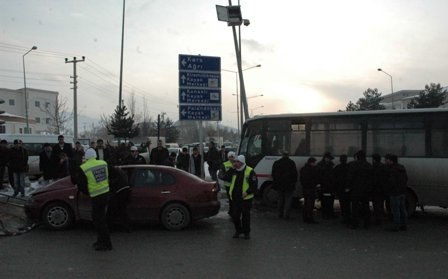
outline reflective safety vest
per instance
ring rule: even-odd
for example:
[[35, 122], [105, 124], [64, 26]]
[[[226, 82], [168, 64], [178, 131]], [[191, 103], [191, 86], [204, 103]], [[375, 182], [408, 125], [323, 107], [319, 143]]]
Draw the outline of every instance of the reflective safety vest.
[[88, 189], [90, 197], [95, 197], [105, 193], [109, 192], [108, 174], [107, 165], [106, 161], [100, 160], [96, 160], [95, 158], [91, 158], [84, 163], [80, 166], [87, 178]]
[[[244, 175], [242, 189], [243, 193], [248, 191], [246, 190], [248, 190], [250, 186], [248, 180], [249, 182], [250, 175], [253, 169], [250, 167], [246, 165], [245, 172], [244, 170]], [[232, 180], [230, 187], [229, 194], [231, 200], [232, 198], [232, 194], [234, 187], [237, 175], [233, 175]], [[247, 196], [242, 199], [247, 200], [254, 198], [254, 194], [248, 194]]]
[[[226, 172], [231, 168], [233, 164], [232, 163], [229, 159], [228, 161], [224, 162], [223, 165], [225, 169]], [[231, 184], [232, 183], [228, 181], [224, 181], [224, 187], [226, 188], [230, 188]]]

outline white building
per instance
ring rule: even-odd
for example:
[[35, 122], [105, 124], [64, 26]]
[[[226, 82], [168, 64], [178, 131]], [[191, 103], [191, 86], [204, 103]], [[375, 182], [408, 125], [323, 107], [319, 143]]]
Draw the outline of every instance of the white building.
[[[27, 88], [28, 102], [28, 124], [31, 134], [38, 134], [48, 132], [48, 127], [52, 120], [48, 112], [48, 110], [52, 112], [57, 101], [58, 92], [31, 88]], [[0, 133], [25, 133], [26, 127], [26, 111], [24, 89], [12, 89], [0, 88], [0, 98], [6, 102], [1, 105], [1, 109], [5, 111], [5, 114], [1, 115], [0, 118], [6, 122], [4, 126], [0, 128]]]
[[[424, 90], [424, 89], [420, 90], [402, 90], [395, 92], [392, 94], [382, 95], [383, 100], [382, 100], [381, 104], [385, 106], [386, 109], [407, 109], [407, 106], [413, 98], [418, 97], [420, 92]], [[448, 103], [441, 106], [442, 107], [448, 107]], [[448, 87], [443, 87], [442, 90], [448, 90]]]

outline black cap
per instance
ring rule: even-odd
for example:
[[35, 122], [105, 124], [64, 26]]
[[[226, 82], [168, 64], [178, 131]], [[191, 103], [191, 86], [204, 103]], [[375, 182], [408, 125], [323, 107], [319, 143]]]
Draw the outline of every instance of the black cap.
[[331, 153], [332, 152], [325, 152], [324, 154], [324, 158], [330, 158], [332, 161], [334, 158]]

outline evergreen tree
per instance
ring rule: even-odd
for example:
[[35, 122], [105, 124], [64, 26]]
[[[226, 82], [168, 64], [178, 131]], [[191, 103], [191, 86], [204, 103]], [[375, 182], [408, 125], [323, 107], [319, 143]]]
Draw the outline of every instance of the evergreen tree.
[[446, 98], [447, 90], [443, 90], [440, 84], [431, 83], [430, 85], [425, 85], [425, 90], [422, 90], [417, 97], [413, 98], [407, 106], [407, 108], [411, 109], [416, 108], [436, 108], [441, 106], [446, 103]]
[[134, 115], [129, 116], [129, 112], [127, 110], [126, 106], [122, 105], [121, 107], [117, 106], [114, 113], [110, 118], [110, 119], [106, 124], [107, 131], [109, 135], [114, 135], [115, 138], [120, 139], [124, 139], [126, 143], [127, 139], [135, 138], [139, 133], [139, 126], [134, 124]]
[[359, 99], [358, 100], [355, 105], [354, 103], [350, 101], [346, 107], [346, 111], [353, 111], [374, 110], [384, 110], [385, 106], [380, 104], [383, 99], [381, 96], [382, 94], [378, 92], [378, 89], [372, 89], [368, 88], [363, 94], [364, 97]]

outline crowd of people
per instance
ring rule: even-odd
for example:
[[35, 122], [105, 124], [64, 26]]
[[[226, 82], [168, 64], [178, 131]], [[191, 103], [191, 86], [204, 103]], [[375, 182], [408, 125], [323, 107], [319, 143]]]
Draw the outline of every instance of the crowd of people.
[[[398, 163], [398, 156], [389, 153], [385, 157], [385, 163], [381, 163], [381, 156], [377, 154], [372, 154], [372, 164], [367, 161], [365, 152], [361, 150], [354, 155], [354, 160], [349, 163], [346, 155], [341, 155], [337, 166], [333, 163], [334, 158], [330, 152], [326, 152], [318, 163], [315, 157], [310, 157], [305, 164], [299, 171], [304, 203], [302, 214], [303, 221], [308, 224], [317, 224], [314, 214], [315, 200], [319, 199], [321, 203], [321, 217], [325, 220], [339, 217], [335, 214], [335, 197], [339, 200], [341, 212], [341, 222], [351, 229], [355, 229], [361, 226], [367, 228], [372, 225], [381, 225], [387, 217], [384, 204], [390, 205], [389, 212], [391, 212], [392, 226], [385, 229], [396, 232], [402, 230], [407, 230], [407, 215], [405, 201], [407, 182], [407, 175], [405, 167]], [[294, 161], [289, 158], [289, 154], [285, 150], [282, 157], [274, 163], [272, 168], [273, 186], [279, 193], [278, 212], [278, 217], [288, 219], [291, 206], [291, 199], [294, 192], [297, 179], [297, 169]], [[370, 208], [370, 202], [372, 202], [373, 212]]]

